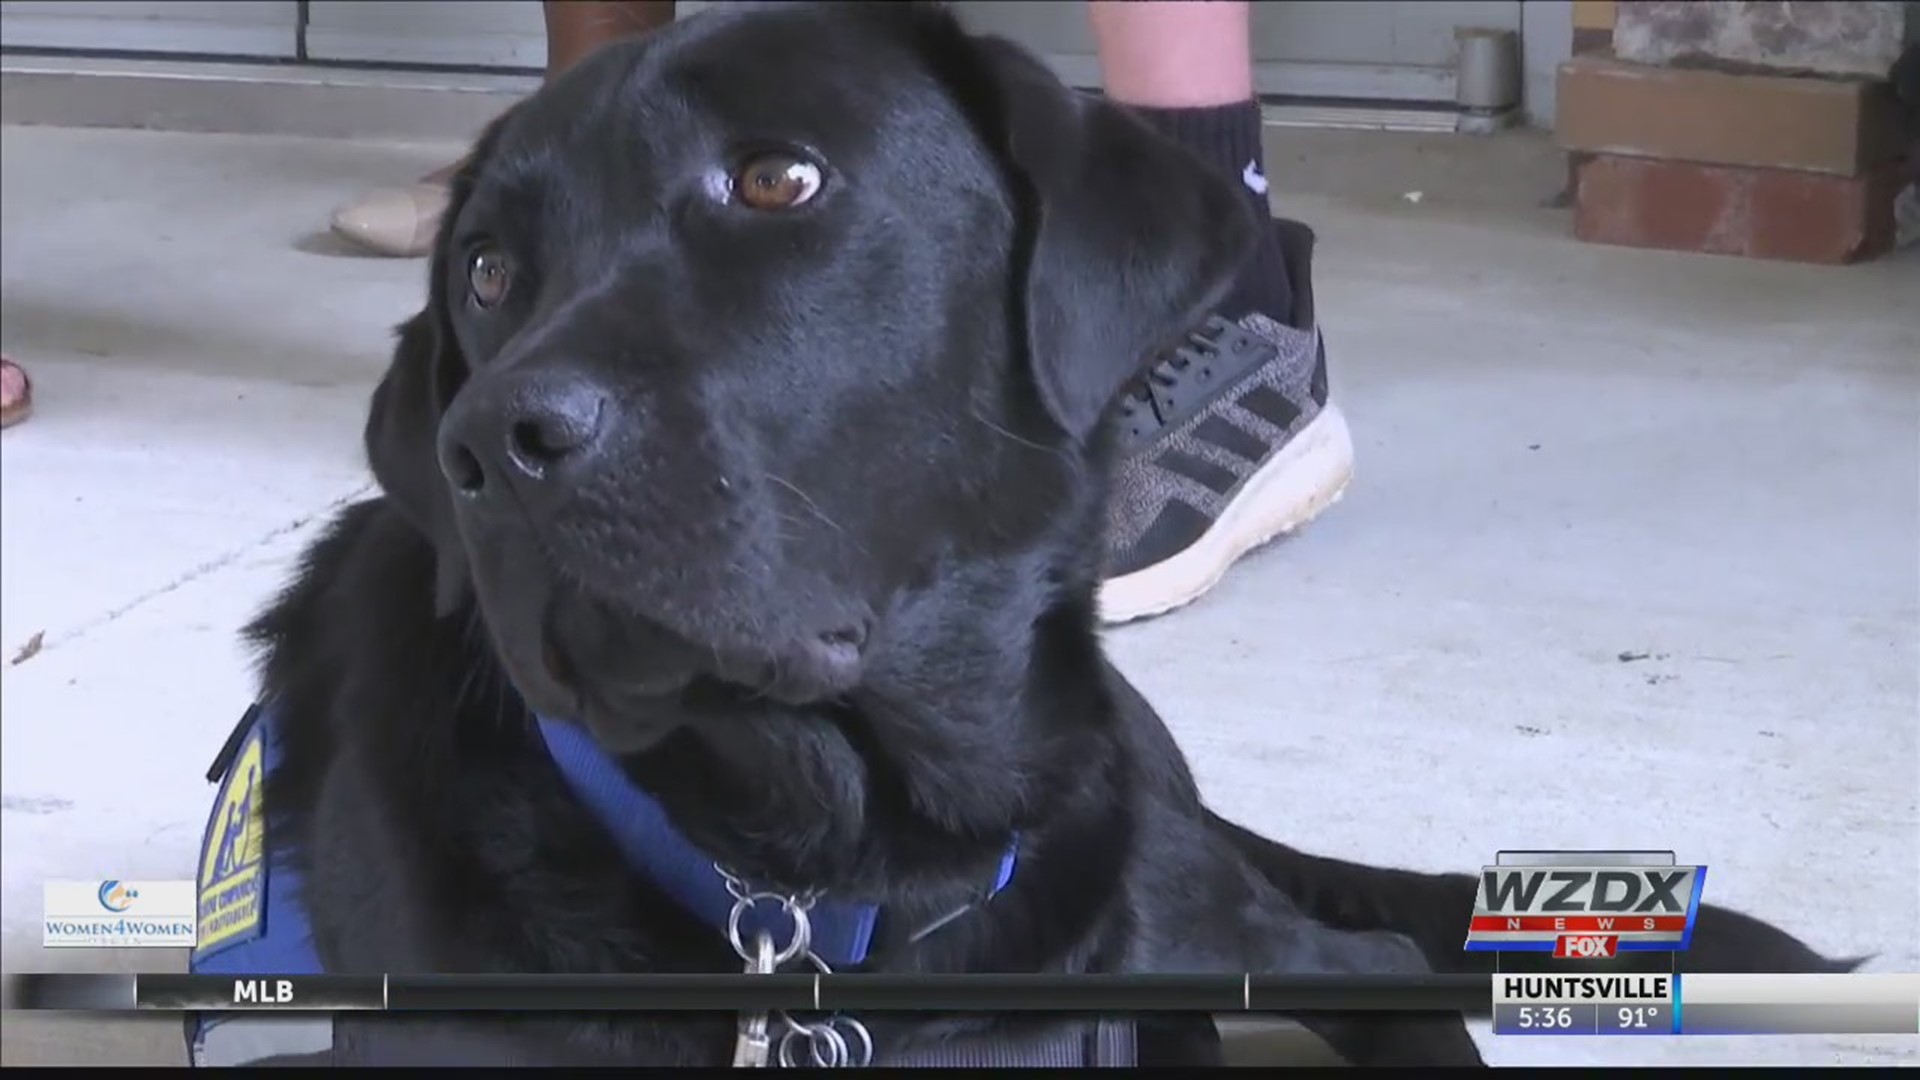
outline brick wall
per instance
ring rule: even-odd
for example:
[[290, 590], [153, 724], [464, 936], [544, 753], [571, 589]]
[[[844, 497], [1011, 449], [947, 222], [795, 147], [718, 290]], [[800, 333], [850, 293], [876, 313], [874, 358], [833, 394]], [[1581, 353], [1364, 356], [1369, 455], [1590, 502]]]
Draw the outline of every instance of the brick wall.
[[1745, 3], [1726, 0], [1574, 0], [1574, 59], [1561, 66], [1556, 133], [1568, 153], [1575, 235], [1589, 242], [1824, 263], [1869, 259], [1891, 249], [1896, 238], [1894, 203], [1908, 177], [1912, 148], [1886, 75], [1905, 44], [1912, 5], [1897, 2]]

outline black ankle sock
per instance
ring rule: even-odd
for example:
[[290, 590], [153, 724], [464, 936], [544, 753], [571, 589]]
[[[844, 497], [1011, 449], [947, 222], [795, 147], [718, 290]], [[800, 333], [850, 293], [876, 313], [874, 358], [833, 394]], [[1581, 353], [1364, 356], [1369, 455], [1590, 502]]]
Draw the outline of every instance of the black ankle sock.
[[1224, 106], [1168, 109], [1135, 107], [1136, 112], [1166, 134], [1180, 142], [1243, 189], [1257, 209], [1262, 232], [1255, 250], [1223, 304], [1221, 314], [1233, 320], [1255, 310], [1284, 324], [1290, 324], [1292, 292], [1280, 246], [1271, 227], [1265, 224], [1271, 217], [1261, 139], [1261, 114], [1258, 102], [1252, 100]]

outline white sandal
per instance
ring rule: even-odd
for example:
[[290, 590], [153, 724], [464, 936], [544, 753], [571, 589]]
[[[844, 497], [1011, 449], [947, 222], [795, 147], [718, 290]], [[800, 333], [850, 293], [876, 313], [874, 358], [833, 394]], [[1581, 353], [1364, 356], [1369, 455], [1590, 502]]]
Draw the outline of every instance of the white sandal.
[[390, 257], [416, 257], [426, 254], [432, 245], [440, 220], [450, 200], [450, 189], [443, 183], [420, 182], [403, 188], [377, 190], [334, 213], [330, 224], [336, 234], [362, 248]]

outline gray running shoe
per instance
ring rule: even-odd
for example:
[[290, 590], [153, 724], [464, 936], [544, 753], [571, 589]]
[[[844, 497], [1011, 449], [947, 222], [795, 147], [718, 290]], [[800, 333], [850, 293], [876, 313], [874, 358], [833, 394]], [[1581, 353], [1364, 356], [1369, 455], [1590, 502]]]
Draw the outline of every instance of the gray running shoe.
[[1214, 316], [1191, 335], [1189, 343], [1155, 362], [1119, 401], [1121, 458], [1110, 503], [1107, 575], [1099, 596], [1103, 622], [1121, 623], [1170, 611], [1198, 598], [1220, 581], [1231, 565], [1249, 551], [1310, 521], [1341, 496], [1352, 474], [1353, 452], [1347, 425], [1339, 410], [1329, 403], [1325, 345], [1314, 315], [1310, 271], [1314, 234], [1304, 224], [1275, 220], [1295, 296], [1292, 326], [1255, 313], [1233, 322]]

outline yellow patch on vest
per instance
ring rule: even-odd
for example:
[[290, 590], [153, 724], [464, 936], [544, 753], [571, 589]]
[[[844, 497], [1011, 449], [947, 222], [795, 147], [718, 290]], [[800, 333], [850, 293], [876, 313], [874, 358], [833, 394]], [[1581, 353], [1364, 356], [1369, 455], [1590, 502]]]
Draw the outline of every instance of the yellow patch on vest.
[[197, 952], [206, 953], [235, 942], [259, 936], [265, 896], [264, 787], [266, 776], [261, 724], [255, 723], [221, 784], [203, 846], [198, 883], [198, 925]]

